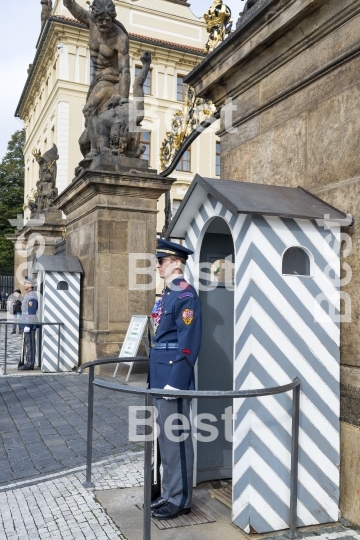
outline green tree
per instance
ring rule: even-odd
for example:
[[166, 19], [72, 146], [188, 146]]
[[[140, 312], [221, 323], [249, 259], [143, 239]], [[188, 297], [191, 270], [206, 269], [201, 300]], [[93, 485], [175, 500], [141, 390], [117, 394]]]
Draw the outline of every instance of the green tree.
[[24, 183], [25, 169], [23, 151], [25, 143], [25, 129], [15, 132], [8, 143], [7, 152], [0, 163], [0, 266], [13, 267], [14, 259], [14, 248], [13, 243], [5, 238], [3, 234], [14, 233], [14, 227], [10, 224], [9, 219], [16, 219], [18, 214], [23, 214], [24, 194]]

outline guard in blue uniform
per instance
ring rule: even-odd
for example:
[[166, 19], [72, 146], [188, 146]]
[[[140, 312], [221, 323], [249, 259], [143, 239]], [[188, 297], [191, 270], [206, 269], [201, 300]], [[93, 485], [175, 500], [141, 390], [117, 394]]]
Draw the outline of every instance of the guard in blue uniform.
[[[178, 244], [163, 240], [158, 240], [156, 255], [158, 260], [157, 269], [165, 284], [161, 298], [156, 302], [153, 311], [155, 334], [152, 340], [149, 373], [149, 388], [176, 390], [195, 390], [194, 366], [200, 349], [202, 328], [201, 304], [195, 289], [184, 279], [183, 272], [186, 261], [192, 251]], [[169, 438], [165, 425], [167, 418], [172, 415], [183, 415], [190, 425], [190, 399], [156, 398], [153, 403], [158, 412], [157, 424], [160, 432], [158, 441], [163, 469], [162, 486], [162, 495], [152, 502], [153, 517], [159, 519], [173, 519], [179, 515], [189, 513], [192, 501], [193, 469], [194, 454], [190, 429], [172, 431]], [[174, 420], [172, 425], [177, 426], [180, 421]], [[173, 440], [172, 434], [178, 439], [186, 438], [184, 440]]]
[[36, 281], [26, 275], [24, 283], [24, 287], [26, 291], [26, 294], [22, 303], [22, 315], [21, 319], [26, 349], [26, 360], [24, 364], [17, 369], [21, 370], [34, 370], [35, 358], [35, 340], [38, 318], [37, 319], [38, 302], [37, 295], [33, 288], [36, 286]]

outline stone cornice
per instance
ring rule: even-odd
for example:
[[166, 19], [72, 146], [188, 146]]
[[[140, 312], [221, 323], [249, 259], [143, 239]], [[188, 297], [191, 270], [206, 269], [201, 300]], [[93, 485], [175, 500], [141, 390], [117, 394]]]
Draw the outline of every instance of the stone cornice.
[[[158, 199], [162, 194], [170, 189], [174, 179], [164, 178], [146, 170], [142, 171], [125, 170], [122, 174], [105, 171], [85, 171], [81, 176], [77, 178], [58, 196], [55, 202], [56, 206], [60, 209], [67, 215], [71, 213], [79, 207], [83, 206], [85, 202], [99, 195], [106, 195], [136, 198], [143, 199]], [[128, 210], [134, 211], [133, 207]], [[103, 206], [102, 198], [101, 202]]]
[[[285, 2], [281, 0], [264, 0], [257, 12], [252, 13], [251, 17], [247, 18], [228, 39], [199, 64], [186, 78], [186, 82], [195, 86], [196, 94], [213, 100], [218, 106], [223, 104], [226, 95], [230, 93], [233, 97], [239, 95], [296, 56], [302, 51], [321, 39], [354, 15], [354, 6], [345, 6], [340, 15], [319, 28], [315, 28], [312, 35], [302, 36], [296, 44], [281, 52], [277, 57], [272, 56], [271, 62], [259, 63], [259, 70], [249, 78], [238, 81], [231, 81], [231, 73], [254, 58], [261, 55], [273, 42], [294, 27], [299, 21], [324, 4], [326, 0], [289, 0]], [[266, 12], [270, 18], [266, 19]], [[360, 11], [359, 5], [356, 11]]]

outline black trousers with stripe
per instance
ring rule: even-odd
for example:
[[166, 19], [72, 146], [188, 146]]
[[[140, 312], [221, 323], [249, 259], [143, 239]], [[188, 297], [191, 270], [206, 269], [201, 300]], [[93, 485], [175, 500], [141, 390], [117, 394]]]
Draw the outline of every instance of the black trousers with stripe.
[[191, 429], [179, 429], [175, 426], [190, 425], [190, 400], [178, 399], [172, 400], [158, 399], [154, 399], [154, 406], [157, 408], [158, 414], [157, 422], [160, 432], [158, 440], [163, 470], [162, 481], [162, 497], [179, 507], [186, 508], [190, 508], [192, 500], [193, 478], [194, 454], [192, 439], [191, 434]]
[[24, 333], [25, 344], [26, 348], [26, 362], [25, 360], [26, 365], [30, 366], [34, 366], [35, 362], [36, 349], [35, 344], [36, 329], [31, 329], [29, 333]]

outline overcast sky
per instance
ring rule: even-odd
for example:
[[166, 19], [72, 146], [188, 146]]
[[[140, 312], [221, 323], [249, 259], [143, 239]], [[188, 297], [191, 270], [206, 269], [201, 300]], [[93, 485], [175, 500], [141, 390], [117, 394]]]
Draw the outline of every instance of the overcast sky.
[[[21, 129], [23, 124], [21, 120], [13, 117], [26, 80], [28, 66], [33, 60], [36, 51], [35, 47], [40, 29], [40, 15], [41, 9], [40, 0], [14, 0], [6, 3], [2, 6], [2, 15], [0, 25], [0, 42], [2, 52], [0, 62], [1, 83], [0, 88], [0, 160], [6, 152], [8, 142], [11, 136], [16, 130]], [[212, 0], [188, 0], [191, 5], [192, 12], [200, 18], [212, 4]], [[238, 13], [243, 10], [244, 0], [226, 0], [225, 3], [231, 8], [235, 23], [238, 17]]]

